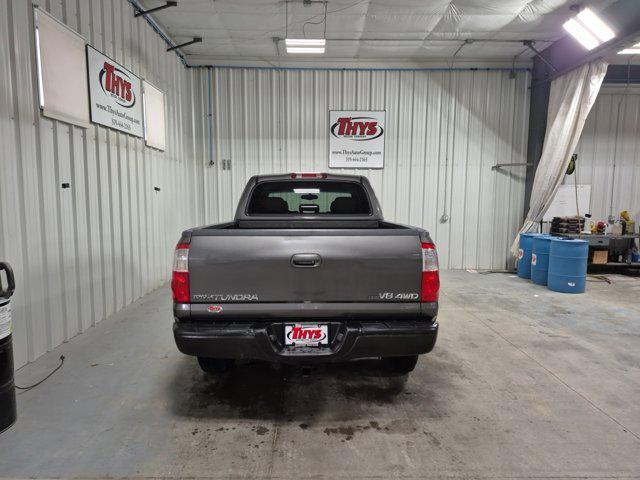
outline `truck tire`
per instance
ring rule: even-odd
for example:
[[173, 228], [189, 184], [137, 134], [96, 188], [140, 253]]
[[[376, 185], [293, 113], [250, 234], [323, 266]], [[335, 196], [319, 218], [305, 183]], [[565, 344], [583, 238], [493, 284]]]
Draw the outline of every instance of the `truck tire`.
[[198, 362], [201, 369], [205, 372], [211, 374], [218, 374], [223, 373], [229, 371], [233, 367], [234, 363], [234, 359], [223, 359], [202, 357], [198, 357]]
[[418, 360], [418, 355], [410, 355], [412, 356], [390, 357], [383, 357], [383, 364], [386, 370], [392, 373], [401, 374], [405, 374], [409, 373], [414, 370]]

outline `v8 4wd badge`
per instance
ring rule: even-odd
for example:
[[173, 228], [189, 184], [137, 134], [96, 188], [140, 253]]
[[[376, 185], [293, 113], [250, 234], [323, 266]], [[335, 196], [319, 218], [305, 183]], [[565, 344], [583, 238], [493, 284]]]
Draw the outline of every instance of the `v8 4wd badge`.
[[389, 292], [380, 292], [378, 298], [381, 300], [415, 300], [419, 298], [419, 293], [407, 293], [403, 292], [399, 293]]

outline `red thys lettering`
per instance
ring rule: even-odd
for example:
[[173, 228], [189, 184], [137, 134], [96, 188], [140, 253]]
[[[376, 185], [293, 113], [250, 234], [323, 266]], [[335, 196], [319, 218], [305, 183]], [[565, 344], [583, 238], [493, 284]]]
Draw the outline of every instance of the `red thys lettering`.
[[301, 327], [293, 327], [292, 329], [291, 338], [294, 340], [320, 340], [322, 337], [322, 331], [319, 329], [305, 329]]
[[104, 69], [106, 73], [105, 84], [105, 89], [110, 92], [113, 92], [113, 80], [115, 79], [115, 75], [114, 73], [115, 67], [107, 62], [105, 62], [103, 66]]
[[337, 121], [339, 125], [338, 134], [338, 135], [342, 135], [349, 134], [351, 133], [345, 133], [345, 130], [348, 129], [350, 130], [351, 126], [351, 118], [349, 117], [342, 117], [337, 120]]
[[122, 78], [116, 75], [115, 77], [114, 75], [114, 81], [113, 83], [114, 87], [112, 91], [112, 93], [117, 94], [115, 95], [121, 96], [122, 87], [121, 86], [123, 82]]
[[301, 327], [294, 327], [292, 331], [292, 338], [295, 339], [300, 339], [300, 335], [302, 330]]
[[353, 123], [351, 117], [341, 117], [337, 119], [338, 127], [338, 135], [362, 135], [360, 136], [369, 135], [376, 135], [378, 128], [378, 121], [367, 122], [357, 121]]
[[131, 101], [132, 97], [131, 82], [130, 82], [119, 76], [115, 72], [115, 67], [107, 62], [105, 62], [103, 66], [105, 73], [105, 89], [109, 92], [114, 94], [127, 101]]

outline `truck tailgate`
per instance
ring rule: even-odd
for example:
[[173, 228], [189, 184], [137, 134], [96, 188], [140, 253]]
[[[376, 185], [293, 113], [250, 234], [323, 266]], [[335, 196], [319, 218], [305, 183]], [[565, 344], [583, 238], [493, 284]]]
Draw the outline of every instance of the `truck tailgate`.
[[192, 236], [189, 253], [189, 280], [192, 303], [228, 303], [309, 302], [313, 303], [334, 302], [420, 302], [421, 254], [419, 236], [411, 230], [315, 230], [311, 231], [291, 230], [243, 230], [224, 230], [214, 234]]

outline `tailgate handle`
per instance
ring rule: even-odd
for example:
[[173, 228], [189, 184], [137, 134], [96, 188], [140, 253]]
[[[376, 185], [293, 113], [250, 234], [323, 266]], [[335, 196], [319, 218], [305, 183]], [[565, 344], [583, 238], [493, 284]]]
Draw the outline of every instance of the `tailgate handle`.
[[300, 254], [294, 254], [291, 258], [291, 264], [293, 267], [312, 268], [320, 266], [321, 262], [321, 257], [317, 254], [306, 254], [302, 253]]

